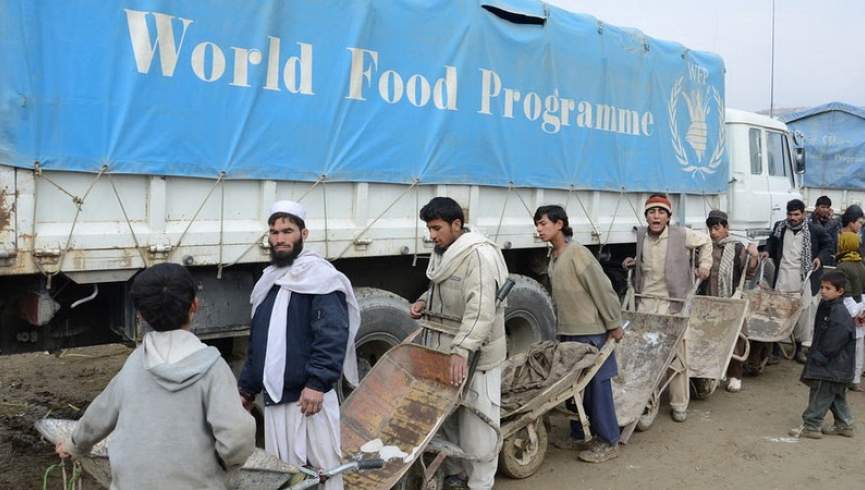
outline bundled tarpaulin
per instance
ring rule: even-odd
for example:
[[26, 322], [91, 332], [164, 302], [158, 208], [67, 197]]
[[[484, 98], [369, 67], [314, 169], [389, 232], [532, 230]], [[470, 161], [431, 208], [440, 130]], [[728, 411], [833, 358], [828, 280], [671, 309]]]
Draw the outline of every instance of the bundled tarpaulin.
[[231, 0], [80, 0], [72, 2], [0, 1], [0, 163], [27, 168], [96, 172], [105, 167], [109, 172], [242, 179], [447, 183], [556, 188], [710, 193], [724, 191], [729, 175], [724, 133], [724, 65], [719, 57], [648, 37], [637, 31], [609, 26], [589, 16], [570, 13], [536, 1], [368, 0], [331, 0], [238, 2]]
[[865, 109], [840, 102], [833, 102], [827, 104], [787, 115], [783, 118], [793, 132], [800, 134], [806, 157], [806, 171], [804, 175], [804, 187], [865, 190]]

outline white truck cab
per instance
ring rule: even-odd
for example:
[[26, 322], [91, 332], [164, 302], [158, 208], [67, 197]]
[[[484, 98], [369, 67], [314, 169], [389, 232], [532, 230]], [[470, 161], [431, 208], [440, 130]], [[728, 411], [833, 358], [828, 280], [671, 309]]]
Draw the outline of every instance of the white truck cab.
[[792, 199], [801, 199], [801, 174], [804, 170], [804, 154], [794, 148], [792, 135], [784, 123], [764, 115], [738, 110], [726, 109], [727, 148], [730, 161], [730, 182], [727, 199], [727, 208], [731, 230], [736, 234], [747, 236], [749, 240], [762, 242], [768, 237], [773, 223], [786, 217], [786, 203]]

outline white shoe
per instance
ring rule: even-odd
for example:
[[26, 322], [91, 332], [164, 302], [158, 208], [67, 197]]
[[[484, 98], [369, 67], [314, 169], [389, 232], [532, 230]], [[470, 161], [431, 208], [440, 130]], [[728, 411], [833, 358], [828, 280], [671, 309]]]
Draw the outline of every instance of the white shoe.
[[736, 393], [741, 390], [742, 382], [739, 378], [730, 378], [727, 383], [726, 388], [727, 392]]

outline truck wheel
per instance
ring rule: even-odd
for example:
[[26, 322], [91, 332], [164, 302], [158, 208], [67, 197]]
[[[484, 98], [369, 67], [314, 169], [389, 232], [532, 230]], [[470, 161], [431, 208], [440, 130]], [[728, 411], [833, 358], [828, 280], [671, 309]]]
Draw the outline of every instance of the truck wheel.
[[505, 315], [505, 322], [508, 356], [526, 351], [532, 343], [554, 339], [556, 330], [556, 319], [552, 299], [549, 294], [540, 283], [524, 275], [511, 274], [510, 278], [516, 283], [507, 298], [508, 305]]
[[[408, 314], [409, 304], [407, 300], [393, 293], [380, 289], [363, 287], [355, 289], [355, 294], [361, 314], [361, 324], [355, 338], [355, 343], [359, 376], [361, 380], [372, 367], [389, 349], [398, 344], [417, 328], [417, 324]], [[350, 393], [351, 387], [343, 380], [338, 386], [338, 393], [340, 400], [344, 400]]]
[[543, 463], [548, 447], [548, 433], [544, 420], [539, 419], [504, 440], [501, 452], [499, 456], [499, 467], [504, 475], [514, 479], [525, 479], [535, 474]]
[[639, 418], [635, 428], [636, 432], [644, 432], [649, 430], [653, 424], [659, 412], [660, 402], [660, 393], [656, 390], [655, 390], [649, 400], [643, 414]]

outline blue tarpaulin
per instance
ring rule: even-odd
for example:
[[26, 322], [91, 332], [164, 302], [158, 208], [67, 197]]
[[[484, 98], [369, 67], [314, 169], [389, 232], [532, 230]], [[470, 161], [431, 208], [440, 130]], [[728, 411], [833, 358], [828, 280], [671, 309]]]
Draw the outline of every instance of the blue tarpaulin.
[[719, 57], [648, 37], [638, 31], [609, 26], [589, 16], [570, 13], [532, 0], [469, 1], [435, 0], [344, 0], [239, 2], [226, 0], [79, 0], [72, 2], [0, 1], [0, 163], [21, 167], [94, 172], [106, 165], [111, 172], [127, 173], [251, 179], [445, 183], [561, 188], [712, 193], [724, 191], [729, 174], [724, 135], [724, 65]]
[[865, 190], [865, 109], [838, 102], [834, 102], [803, 111], [790, 114], [784, 117], [791, 131], [798, 132], [803, 136], [806, 159], [806, 171], [804, 175], [804, 186], [810, 187]]

